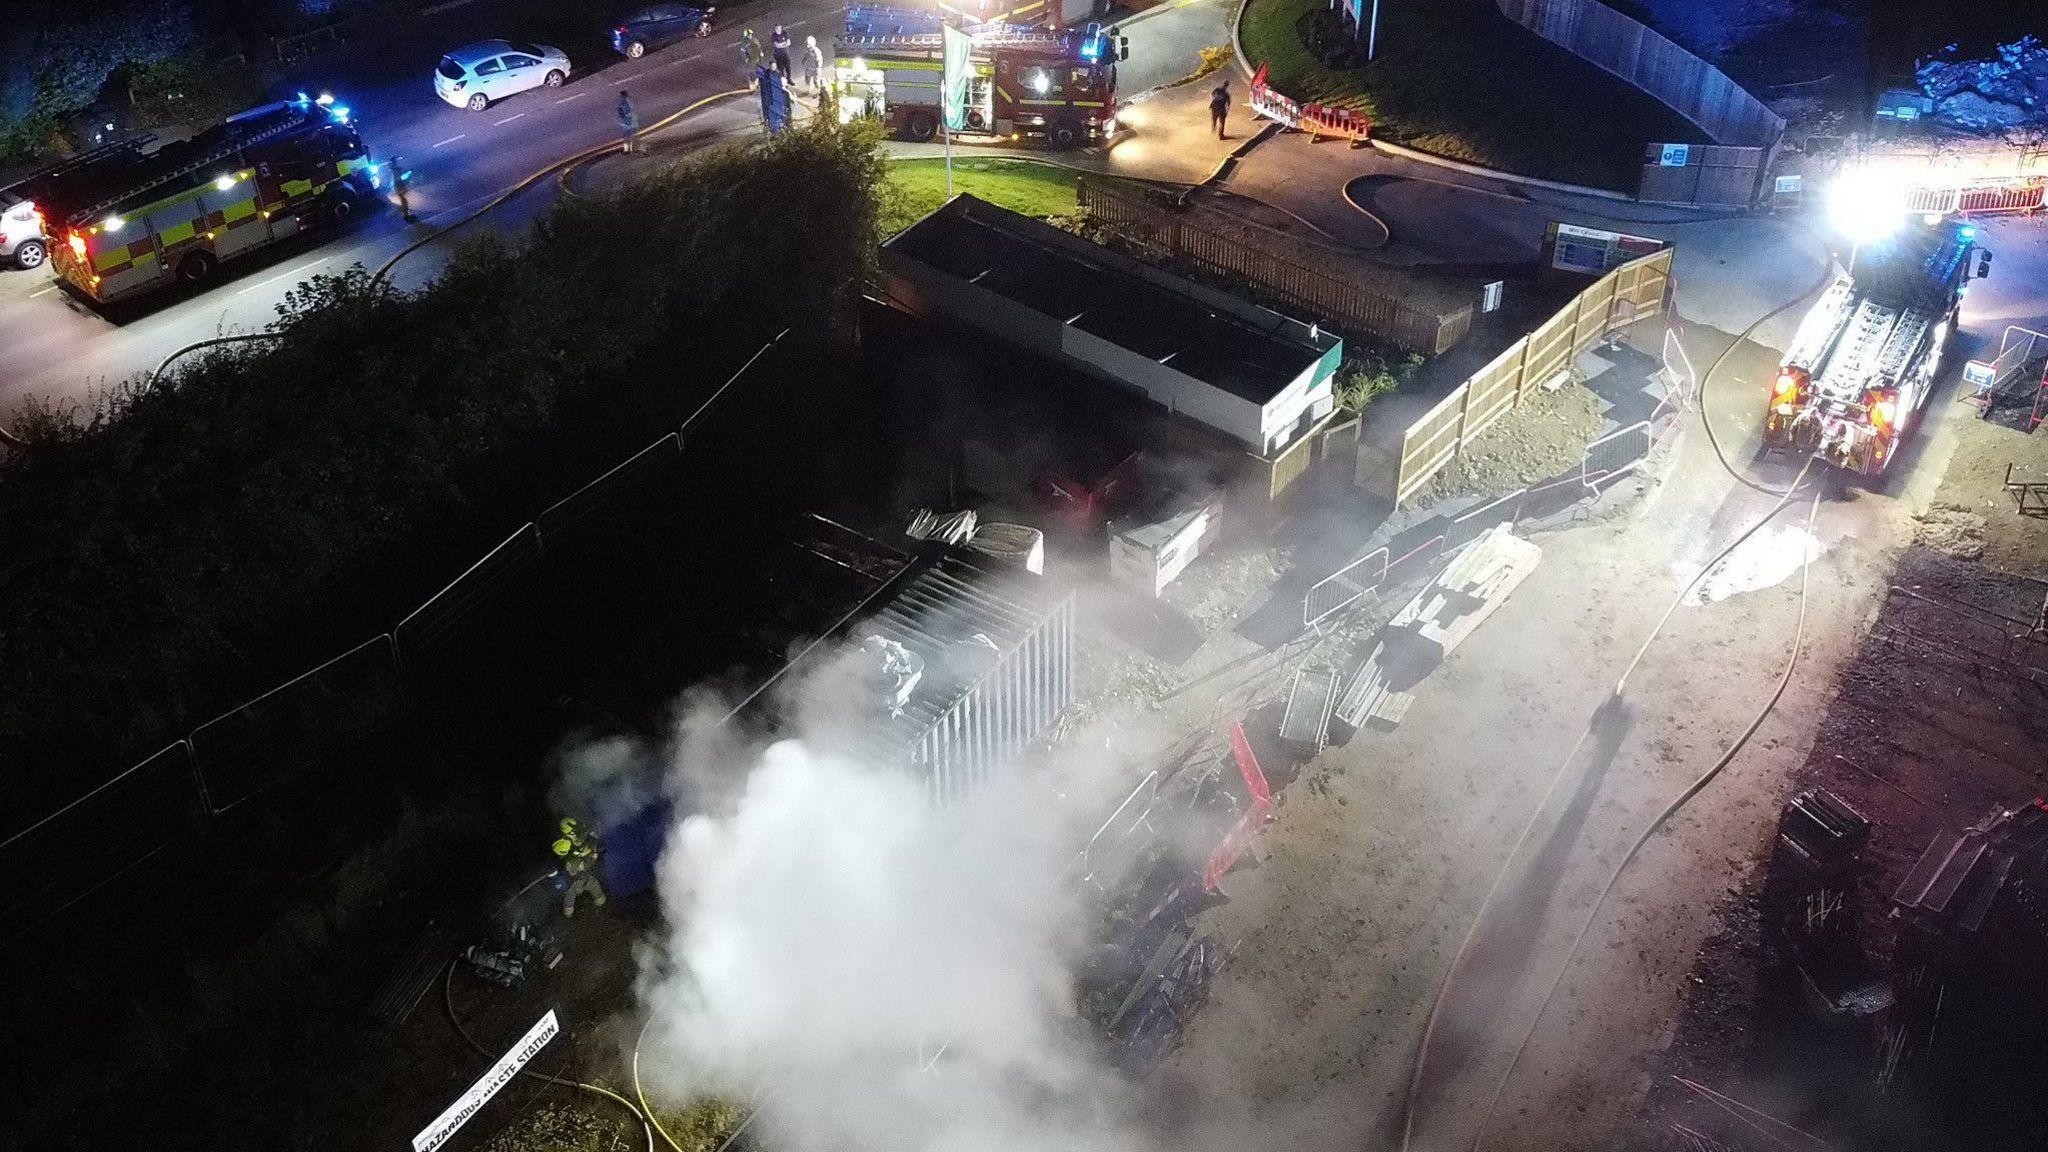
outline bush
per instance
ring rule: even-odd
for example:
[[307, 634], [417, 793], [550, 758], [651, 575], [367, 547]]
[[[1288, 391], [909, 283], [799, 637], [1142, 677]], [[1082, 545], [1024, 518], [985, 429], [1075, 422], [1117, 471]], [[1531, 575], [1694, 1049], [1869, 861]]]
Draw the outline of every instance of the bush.
[[786, 326], [815, 331], [848, 319], [873, 256], [881, 165], [871, 131], [818, 125], [676, 165], [610, 196], [564, 200], [521, 246], [487, 239], [465, 245], [434, 284], [407, 295], [372, 282], [362, 268], [309, 281], [280, 305], [276, 341], [229, 346], [190, 365], [156, 391], [120, 386], [90, 413], [36, 408], [17, 427], [35, 446], [0, 465], [0, 759], [66, 769], [57, 774], [10, 772], [0, 790], [44, 784], [43, 795], [66, 798], [222, 709], [380, 630], [478, 550], [567, 490], [679, 422], [761, 342]]
[[1334, 390], [1334, 398], [1339, 406], [1355, 414], [1362, 414], [1374, 398], [1402, 387], [1412, 379], [1423, 363], [1422, 356], [1410, 354], [1391, 365], [1378, 355], [1369, 354], [1364, 358], [1347, 365], [1339, 374]]

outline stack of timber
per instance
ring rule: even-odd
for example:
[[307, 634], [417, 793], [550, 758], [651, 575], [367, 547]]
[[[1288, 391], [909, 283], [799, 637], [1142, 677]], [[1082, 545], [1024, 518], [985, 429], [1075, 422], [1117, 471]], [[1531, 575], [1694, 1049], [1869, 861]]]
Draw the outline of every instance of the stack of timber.
[[[1432, 653], [1431, 666], [1448, 655], [1507, 599], [1508, 595], [1533, 571], [1541, 555], [1541, 548], [1512, 534], [1512, 525], [1504, 522], [1478, 537], [1392, 619], [1382, 637], [1402, 631], [1427, 643], [1416, 645]], [[1412, 694], [1395, 689], [1386, 640], [1376, 637], [1368, 655], [1350, 679], [1336, 708], [1336, 717], [1356, 730], [1369, 726], [1391, 728], [1399, 724], [1412, 702]], [[1403, 678], [1411, 684], [1422, 677]]]

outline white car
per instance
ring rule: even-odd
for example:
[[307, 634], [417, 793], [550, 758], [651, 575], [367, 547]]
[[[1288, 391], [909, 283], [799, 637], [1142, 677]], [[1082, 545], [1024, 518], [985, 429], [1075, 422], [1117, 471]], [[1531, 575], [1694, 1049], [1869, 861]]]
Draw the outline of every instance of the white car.
[[500, 39], [469, 44], [444, 56], [435, 70], [434, 83], [437, 96], [454, 106], [480, 112], [504, 97], [535, 88], [562, 86], [570, 72], [570, 62], [564, 51], [547, 45], [515, 44]]
[[0, 259], [10, 260], [21, 269], [34, 269], [43, 265], [48, 255], [48, 244], [43, 220], [34, 203], [13, 190], [0, 191]]

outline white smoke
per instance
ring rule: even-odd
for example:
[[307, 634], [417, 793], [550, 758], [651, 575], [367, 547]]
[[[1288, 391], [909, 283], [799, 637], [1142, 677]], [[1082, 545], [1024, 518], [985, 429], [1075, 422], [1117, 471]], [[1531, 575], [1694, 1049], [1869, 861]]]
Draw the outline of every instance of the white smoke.
[[921, 779], [854, 760], [814, 719], [802, 737], [782, 740], [725, 769], [746, 781], [729, 809], [685, 817], [672, 834], [658, 871], [666, 935], [643, 961], [643, 998], [651, 1018], [641, 1068], [672, 1102], [712, 1094], [763, 1102], [759, 1124], [776, 1152], [1071, 1152], [1130, 1147], [1113, 1074], [1100, 1065], [1086, 1025], [1073, 1015], [1066, 949], [1086, 936], [1076, 888], [1062, 877], [1075, 849], [1046, 794], [996, 784], [945, 810], [933, 808]]

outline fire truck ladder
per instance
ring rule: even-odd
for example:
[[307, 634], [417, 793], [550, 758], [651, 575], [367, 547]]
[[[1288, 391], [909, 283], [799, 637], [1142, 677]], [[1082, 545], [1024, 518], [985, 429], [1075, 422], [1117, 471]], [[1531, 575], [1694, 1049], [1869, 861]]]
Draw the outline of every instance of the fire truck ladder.
[[1893, 328], [1878, 357], [1876, 370], [1879, 376], [1888, 381], [1897, 382], [1907, 362], [1932, 327], [1932, 319], [1925, 311], [1914, 310], [1903, 315]]
[[36, 171], [25, 177], [20, 183], [54, 176], [119, 153], [140, 149], [158, 138], [154, 133], [144, 133], [132, 138], [95, 147]]
[[235, 137], [232, 142], [223, 145], [113, 196], [71, 214], [66, 221], [74, 225], [135, 196], [238, 154], [248, 147], [302, 128], [306, 125], [308, 117], [303, 115], [298, 118], [245, 137]]
[[1894, 309], [1866, 300], [1859, 303], [1833, 355], [1821, 383], [1832, 388], [1843, 388], [1850, 394], [1846, 398], [1860, 402], [1862, 390], [1872, 373], [1898, 318], [1898, 314]]
[[[939, 13], [931, 10], [879, 6], [848, 8], [841, 42], [850, 46], [941, 48], [943, 21]], [[967, 25], [960, 29], [972, 37], [977, 47], [1038, 46], [1057, 47], [1064, 42], [1061, 33], [1029, 26], [989, 22]]]

